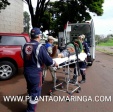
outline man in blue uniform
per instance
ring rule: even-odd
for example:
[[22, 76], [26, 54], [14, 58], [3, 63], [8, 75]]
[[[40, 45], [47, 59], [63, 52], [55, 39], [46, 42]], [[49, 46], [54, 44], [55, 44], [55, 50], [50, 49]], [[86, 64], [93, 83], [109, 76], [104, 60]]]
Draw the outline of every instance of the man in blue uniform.
[[[86, 68], [87, 64], [86, 66], [86, 61], [82, 61], [84, 62], [79, 62], [80, 71], [82, 78], [82, 80], [78, 82], [81, 83], [85, 83], [86, 79], [86, 75], [85, 70], [86, 72]], [[83, 35], [80, 35], [82, 44], [83, 46], [83, 52], [84, 52], [88, 55], [86, 56], [90, 55], [90, 51], [87, 43], [85, 40], [85, 35], [81, 34]]]
[[56, 62], [52, 60], [52, 59], [47, 52], [44, 46], [39, 43], [41, 38], [41, 33], [39, 28], [33, 28], [31, 31], [31, 42], [26, 43], [24, 46], [22, 51], [23, 51], [24, 68], [24, 74], [27, 84], [28, 93], [30, 97], [30, 101], [29, 99], [28, 104], [26, 112], [35, 112], [36, 105], [38, 102], [37, 97], [38, 99], [41, 94], [42, 80], [42, 67], [45, 63], [46, 66], [58, 66]]

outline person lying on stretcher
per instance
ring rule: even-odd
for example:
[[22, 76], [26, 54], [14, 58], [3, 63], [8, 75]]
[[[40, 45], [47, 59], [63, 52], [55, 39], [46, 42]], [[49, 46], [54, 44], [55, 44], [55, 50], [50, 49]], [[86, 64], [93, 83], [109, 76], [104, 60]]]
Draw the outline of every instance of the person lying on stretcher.
[[78, 53], [82, 52], [83, 48], [82, 44], [79, 39], [79, 36], [77, 39], [73, 39], [75, 40], [71, 43], [68, 43], [65, 50], [64, 50], [60, 53], [58, 54], [58, 58], [62, 58], [67, 57], [70, 55], [71, 55], [75, 54], [76, 50], [75, 52], [75, 47], [77, 49]]

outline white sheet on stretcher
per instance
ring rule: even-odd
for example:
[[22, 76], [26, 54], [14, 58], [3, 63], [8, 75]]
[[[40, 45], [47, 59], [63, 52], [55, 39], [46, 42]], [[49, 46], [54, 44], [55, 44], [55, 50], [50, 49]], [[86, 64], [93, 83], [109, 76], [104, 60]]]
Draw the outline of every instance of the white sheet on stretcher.
[[[61, 58], [56, 58], [52, 59], [55, 60], [58, 64], [62, 64], [63, 62], [67, 62], [68, 60], [73, 61], [71, 60], [76, 60], [77, 58], [75, 54], [73, 55], [72, 55], [68, 58], [69, 57]], [[78, 53], [78, 58], [82, 61], [84, 61], [87, 56], [86, 53], [80, 53], [79, 55]]]

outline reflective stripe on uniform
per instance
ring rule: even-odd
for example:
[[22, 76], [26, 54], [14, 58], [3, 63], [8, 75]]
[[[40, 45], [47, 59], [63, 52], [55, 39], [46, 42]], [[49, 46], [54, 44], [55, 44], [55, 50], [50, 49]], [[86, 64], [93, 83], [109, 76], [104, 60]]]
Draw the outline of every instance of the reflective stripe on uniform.
[[38, 102], [38, 100], [34, 101], [36, 100], [29, 100], [29, 103], [32, 104], [37, 104]]
[[86, 68], [80, 68], [80, 70], [86, 70]]
[[36, 50], [36, 55], [37, 63], [37, 67], [40, 68], [40, 66], [38, 58], [40, 48], [42, 45], [43, 44], [39, 44]]

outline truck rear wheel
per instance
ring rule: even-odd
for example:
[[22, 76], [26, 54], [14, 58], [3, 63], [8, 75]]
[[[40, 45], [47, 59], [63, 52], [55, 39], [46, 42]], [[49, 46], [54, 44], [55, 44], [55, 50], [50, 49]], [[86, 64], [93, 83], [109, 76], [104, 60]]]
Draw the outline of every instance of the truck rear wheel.
[[4, 61], [0, 62], [0, 79], [2, 80], [6, 80], [12, 77], [16, 72], [16, 68], [14, 64], [9, 61]]
[[91, 63], [88, 63], [88, 66], [92, 66], [93, 62], [89, 62]]
[[93, 62], [92, 58], [90, 57], [92, 56], [87, 56], [87, 64], [88, 66], [92, 66]]

